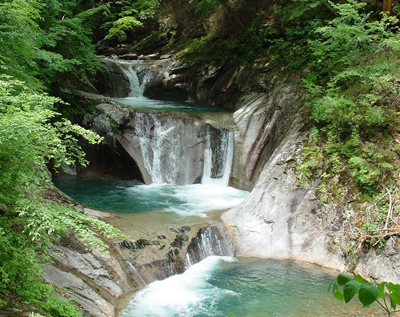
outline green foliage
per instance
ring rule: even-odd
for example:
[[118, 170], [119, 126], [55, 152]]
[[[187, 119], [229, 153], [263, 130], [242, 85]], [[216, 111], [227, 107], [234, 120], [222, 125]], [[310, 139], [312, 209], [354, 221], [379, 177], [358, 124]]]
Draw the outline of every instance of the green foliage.
[[131, 32], [136, 28], [142, 26], [144, 21], [148, 19], [152, 19], [155, 15], [156, 11], [160, 4], [160, 1], [156, 0], [128, 0], [124, 1], [118, 1], [114, 3], [120, 6], [121, 10], [110, 17], [111, 21], [105, 23], [102, 27], [103, 28], [108, 30], [108, 33], [105, 38], [106, 40], [117, 39], [118, 41], [122, 41], [126, 40], [127, 36], [127, 32]]
[[104, 243], [93, 235], [93, 230], [110, 237], [118, 233], [110, 226], [73, 209], [68, 208], [43, 198], [44, 192], [51, 187], [46, 171], [46, 164], [52, 161], [55, 166], [74, 164], [77, 159], [81, 164], [87, 164], [78, 142], [78, 137], [83, 138], [92, 143], [97, 143], [101, 140], [95, 133], [86, 130], [66, 120], [60, 120], [57, 113], [53, 110], [54, 105], [59, 99], [38, 93], [26, 87], [24, 83], [3, 75], [0, 79], [0, 255], [0, 297], [5, 302], [13, 294], [26, 301], [36, 304], [52, 313], [53, 316], [78, 316], [77, 313], [56, 313], [60, 310], [72, 310], [64, 304], [53, 302], [52, 290], [42, 283], [40, 262], [45, 261], [47, 247], [63, 233], [73, 232], [90, 247], [105, 249]]
[[384, 16], [378, 21], [372, 19], [370, 14], [362, 12], [365, 4], [350, 0], [342, 4], [335, 4], [329, 1], [329, 6], [337, 13], [336, 17], [315, 29], [315, 35], [307, 41], [308, 60], [313, 60], [308, 77], [304, 82], [309, 94], [309, 102], [312, 106], [312, 118], [325, 136], [327, 143], [325, 150], [330, 156], [334, 155], [350, 168], [361, 190], [368, 194], [374, 193], [383, 179], [388, 179], [398, 161], [396, 149], [392, 135], [398, 131], [398, 117], [400, 94], [400, 86], [397, 79], [399, 75], [400, 65], [395, 57], [399, 54], [400, 40], [398, 30], [394, 25], [397, 20], [393, 17]]
[[309, 135], [309, 140], [304, 145], [301, 153], [302, 157], [302, 163], [296, 167], [297, 175], [297, 179], [296, 183], [300, 188], [305, 189], [307, 188], [307, 184], [311, 183], [311, 182], [317, 173], [317, 169], [321, 162], [322, 156], [321, 149], [318, 145], [318, 130], [314, 127]]
[[122, 41], [126, 39], [126, 31], [132, 30], [134, 27], [141, 26], [144, 24], [138, 20], [134, 17], [130, 16], [126, 16], [121, 18], [114, 22], [112, 27], [110, 29], [105, 39], [111, 39], [115, 37], [120, 41]]
[[[351, 77], [364, 75], [362, 69], [358, 69], [357, 65], [364, 65], [365, 58], [370, 58], [372, 54], [376, 54], [384, 50], [385, 40], [393, 37], [393, 31], [391, 27], [396, 22], [396, 18], [384, 15], [380, 21], [371, 20], [370, 14], [364, 13], [362, 11], [366, 4], [364, 3], [359, 3], [354, 0], [348, 0], [347, 3], [334, 5], [336, 4], [329, 2], [330, 5], [337, 14], [337, 16], [325, 26], [320, 27], [316, 29], [317, 38], [308, 42], [309, 46], [315, 61], [313, 67], [317, 69], [323, 74], [331, 74], [333, 71], [336, 75], [341, 71], [345, 70], [346, 67], [350, 67], [345, 75]], [[335, 77], [334, 81], [339, 79]]]
[[201, 1], [193, 0], [189, 0], [189, 3], [193, 3], [197, 2], [195, 11], [197, 12], [195, 13], [200, 13], [200, 20], [202, 20], [207, 17], [213, 13], [215, 9], [221, 5], [221, 1], [217, 0], [199, 0]]
[[19, 0], [17, 1], [3, 1], [0, 4], [0, 72], [5, 72], [18, 78], [25, 79], [29, 79], [31, 85], [41, 85], [31, 74], [29, 70], [34, 64], [33, 60], [36, 52], [40, 45], [36, 40], [40, 35], [37, 22], [39, 18], [38, 2], [34, 0]]
[[368, 307], [376, 301], [384, 311], [390, 316], [396, 311], [396, 307], [400, 304], [400, 285], [386, 282], [379, 283], [373, 282], [367, 282], [364, 278], [359, 275], [356, 276], [343, 274], [339, 274], [336, 281], [331, 282], [330, 289], [335, 298], [342, 301], [349, 302], [358, 294], [358, 298], [364, 307]]
[[7, 74], [27, 82], [29, 86], [43, 89], [56, 82], [59, 74], [67, 73], [83, 81], [88, 81], [88, 76], [93, 75], [101, 64], [94, 53], [94, 48], [89, 37], [91, 23], [85, 22], [92, 20], [94, 16], [106, 10], [107, 6], [103, 5], [74, 15], [73, 9], [79, 6], [75, 1], [61, 3], [55, 0], [18, 0], [16, 1], [3, 1], [0, 5], [0, 73]]
[[236, 34], [234, 39], [231, 34], [210, 33], [203, 37], [194, 39], [186, 45], [185, 49], [179, 53], [178, 57], [196, 63], [208, 65], [220, 65], [228, 60], [233, 61], [235, 60], [244, 64], [256, 59], [262, 55], [262, 46], [259, 38], [251, 28], [242, 34]]
[[280, 65], [283, 60], [290, 69], [297, 69], [306, 65], [309, 60], [307, 49], [308, 41], [316, 36], [315, 30], [324, 24], [324, 19], [329, 16], [329, 11], [324, 4], [327, 2], [324, 0], [296, 0], [282, 1], [275, 7], [275, 23], [268, 27], [264, 35], [271, 46], [272, 61]]

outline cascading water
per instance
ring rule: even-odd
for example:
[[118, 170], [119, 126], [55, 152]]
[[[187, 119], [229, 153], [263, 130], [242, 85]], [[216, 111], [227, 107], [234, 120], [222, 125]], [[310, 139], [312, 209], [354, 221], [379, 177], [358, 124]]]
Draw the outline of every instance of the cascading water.
[[133, 64], [128, 62], [124, 63], [119, 63], [119, 64], [122, 70], [128, 79], [129, 81], [129, 88], [128, 97], [139, 97], [143, 96], [143, 88], [140, 84], [139, 79], [135, 70], [133, 67], [134, 66]]
[[211, 256], [227, 256], [234, 257], [234, 252], [232, 244], [230, 242], [229, 238], [226, 237], [223, 229], [214, 226], [212, 227], [204, 227], [200, 229], [198, 234], [196, 238], [192, 239], [191, 243], [188, 248], [185, 261], [186, 266], [189, 267]]
[[[233, 158], [234, 144], [234, 133], [226, 129], [221, 130], [196, 123], [198, 130], [188, 116], [180, 121], [185, 121], [186, 129], [169, 116], [159, 112], [135, 112], [135, 122], [130, 123], [129, 128], [134, 127], [129, 136], [136, 139], [132, 148], [137, 152], [142, 152], [144, 167], [151, 175], [153, 183], [175, 184], [180, 164], [192, 170], [194, 165], [189, 165], [196, 156], [201, 163], [195, 180], [203, 173], [202, 184], [182, 186], [161, 185], [149, 186], [141, 184], [117, 184], [108, 179], [101, 192], [94, 184], [83, 183], [75, 193], [81, 195], [92, 189], [91, 198], [86, 204], [121, 213], [117, 218], [131, 231], [146, 233], [149, 244], [144, 248], [157, 260], [152, 262], [143, 259], [136, 249], [122, 250], [133, 254], [126, 263], [132, 275], [137, 276], [138, 284], [144, 286], [148, 281], [174, 274], [174, 259], [189, 268], [185, 272], [151, 284], [136, 294], [126, 309], [120, 313], [121, 317], [185, 316], [189, 317], [210, 316], [228, 316], [232, 313], [239, 316], [330, 316], [335, 314], [343, 316], [354, 316], [354, 307], [350, 308], [348, 315], [340, 312], [334, 302], [328, 302], [329, 298], [336, 301], [331, 295], [319, 304], [315, 299], [324, 294], [332, 278], [324, 276], [316, 278], [316, 268], [307, 271], [288, 262], [250, 262], [255, 260], [233, 258], [233, 248], [218, 227], [202, 227], [196, 236], [194, 232], [185, 257], [185, 249], [173, 244], [174, 240], [162, 236], [162, 230], [185, 220], [191, 225], [194, 221], [185, 219], [189, 214], [195, 217], [202, 216], [212, 210], [229, 208], [240, 203], [248, 193], [224, 186], [228, 185]], [[135, 63], [121, 62], [131, 85], [130, 98], [144, 100], [136, 71], [140, 69]], [[151, 279], [144, 279], [147, 270], [152, 273], [159, 269], [158, 262], [166, 272]], [[176, 236], [182, 243], [190, 240], [189, 236], [178, 231]], [[151, 77], [151, 70], [139, 74], [141, 83]], [[189, 149], [199, 149], [188, 154], [185, 162], [183, 153]], [[80, 202], [86, 202], [83, 198], [65, 192]], [[195, 135], [190, 142], [186, 141], [189, 133]], [[138, 213], [138, 217], [130, 218], [133, 213]], [[309, 283], [308, 288], [298, 282]], [[78, 185], [74, 176], [71, 183]], [[298, 272], [291, 277], [291, 272]], [[180, 182], [185, 185], [191, 182]]]
[[202, 184], [213, 185], [228, 186], [233, 159], [234, 141], [234, 136], [233, 132], [228, 130], [218, 131], [219, 137], [220, 138], [214, 137], [212, 142], [211, 138], [210, 128], [208, 128], [205, 142], [204, 161], [204, 167], [203, 171]]
[[180, 135], [179, 126], [176, 125], [174, 119], [169, 119], [162, 123], [154, 114], [146, 115], [142, 113], [136, 113], [136, 120], [135, 133], [139, 140], [140, 148], [142, 153], [144, 164], [152, 179], [152, 183], [159, 184], [175, 184], [179, 170], [180, 150]]
[[[162, 120], [159, 115], [151, 114], [137, 113], [135, 121], [135, 137], [139, 139], [140, 149], [143, 159], [144, 165], [154, 184], [177, 184], [178, 175], [184, 168], [185, 162], [182, 161], [183, 144], [191, 144], [186, 140], [187, 136], [180, 129], [180, 125], [173, 119]], [[209, 127], [205, 139], [203, 166], [202, 185], [228, 187], [233, 158], [234, 139], [232, 131], [215, 129]], [[210, 132], [211, 128], [213, 132], [213, 138]]]

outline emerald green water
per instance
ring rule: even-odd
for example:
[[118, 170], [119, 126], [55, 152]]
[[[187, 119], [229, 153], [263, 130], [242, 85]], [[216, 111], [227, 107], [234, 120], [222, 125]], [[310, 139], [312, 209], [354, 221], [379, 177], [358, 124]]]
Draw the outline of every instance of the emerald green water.
[[109, 177], [99, 177], [71, 176], [65, 175], [56, 177], [52, 180], [56, 186], [69, 196], [80, 203], [102, 209], [124, 214], [143, 213], [158, 210], [158, 211], [175, 213], [178, 216], [183, 217], [194, 216], [203, 218], [207, 216], [207, 211], [218, 209], [224, 209], [232, 207], [242, 202], [249, 192], [229, 187], [215, 185], [211, 184], [207, 185], [197, 184], [180, 186], [168, 184], [159, 184], [145, 185], [137, 181], [130, 181], [114, 179]]
[[212, 256], [188, 268], [185, 273], [173, 276], [163, 281], [158, 281], [149, 285], [136, 295], [125, 310], [121, 312], [120, 317], [184, 317], [211, 317], [215, 316], [254, 317], [304, 317], [312, 316], [319, 317], [342, 316], [383, 316], [377, 307], [365, 308], [354, 302], [346, 305], [333, 297], [327, 290], [334, 275], [329, 271], [315, 266], [284, 261], [252, 259]]
[[[335, 299], [328, 291], [329, 284], [337, 273], [312, 265], [281, 261], [212, 256], [188, 268], [183, 274], [172, 276], [165, 280], [152, 283], [136, 294], [127, 307], [118, 316], [123, 317], [207, 317], [211, 316], [260, 317], [350, 316], [384, 316], [376, 305], [371, 308], [364, 308], [356, 302], [345, 304]], [[165, 185], [144, 185], [136, 181], [119, 180], [108, 177], [89, 177], [63, 176], [54, 178], [55, 185], [80, 203], [119, 213], [118, 219], [128, 233], [130, 225], [133, 231], [142, 231], [153, 234], [150, 228], [154, 228], [154, 234], [162, 232], [162, 228], [177, 224], [183, 219], [197, 219], [210, 215], [210, 210], [223, 208], [240, 203], [248, 193], [227, 187], [209, 187], [205, 185], [189, 185], [185, 186]]]

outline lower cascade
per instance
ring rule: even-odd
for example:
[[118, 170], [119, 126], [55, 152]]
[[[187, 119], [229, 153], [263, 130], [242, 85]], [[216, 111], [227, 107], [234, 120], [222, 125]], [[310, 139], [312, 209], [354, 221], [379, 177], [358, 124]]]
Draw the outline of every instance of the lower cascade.
[[199, 231], [197, 237], [192, 239], [192, 241], [188, 248], [186, 255], [186, 266], [189, 267], [211, 256], [227, 256], [234, 257], [234, 252], [233, 247], [229, 240], [222, 229], [214, 226], [215, 227], [202, 227]]

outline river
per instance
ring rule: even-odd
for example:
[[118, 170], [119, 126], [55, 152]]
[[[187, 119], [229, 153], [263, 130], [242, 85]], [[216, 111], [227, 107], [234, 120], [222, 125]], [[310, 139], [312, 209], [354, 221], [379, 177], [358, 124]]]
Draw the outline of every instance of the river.
[[[363, 308], [356, 302], [346, 305], [338, 301], [328, 292], [329, 284], [337, 273], [314, 265], [269, 259], [237, 258], [232, 254], [209, 255], [196, 264], [188, 259], [185, 272], [147, 285], [132, 298], [127, 306], [120, 313], [120, 317], [153, 316], [177, 317], [182, 316], [235, 316], [241, 317], [274, 316], [383, 316], [377, 307]], [[164, 137], [175, 128], [157, 126], [157, 118], [153, 117], [153, 130], [148, 132], [145, 117], [137, 121], [136, 132], [140, 140], [140, 147], [147, 169], [152, 178], [152, 184], [146, 185], [134, 180], [122, 180], [98, 175], [58, 176], [54, 178], [54, 184], [78, 202], [86, 205], [113, 212], [118, 216], [114, 223], [134, 240], [137, 232], [155, 234], [172, 225], [203, 223], [209, 218], [218, 223], [220, 212], [241, 203], [249, 193], [228, 186], [232, 163], [234, 132], [225, 130], [221, 133], [218, 149], [211, 145], [209, 134], [204, 139], [204, 164], [202, 180], [197, 184], [175, 185], [171, 174], [175, 167], [168, 164], [164, 172], [156, 160], [163, 156], [157, 152], [170, 153], [171, 161], [179, 161], [179, 153], [173, 147], [178, 145], [171, 141], [167, 147], [160, 150], [162, 143], [158, 138]], [[166, 103], [146, 99], [140, 95], [141, 90], [139, 86], [132, 90], [129, 97], [119, 101], [134, 107], [171, 111], [201, 112], [210, 111], [208, 107], [199, 108], [194, 105]], [[129, 70], [131, 84], [139, 85], [132, 67], [127, 68], [125, 62], [125, 71]], [[171, 140], [177, 139], [172, 135]]]

